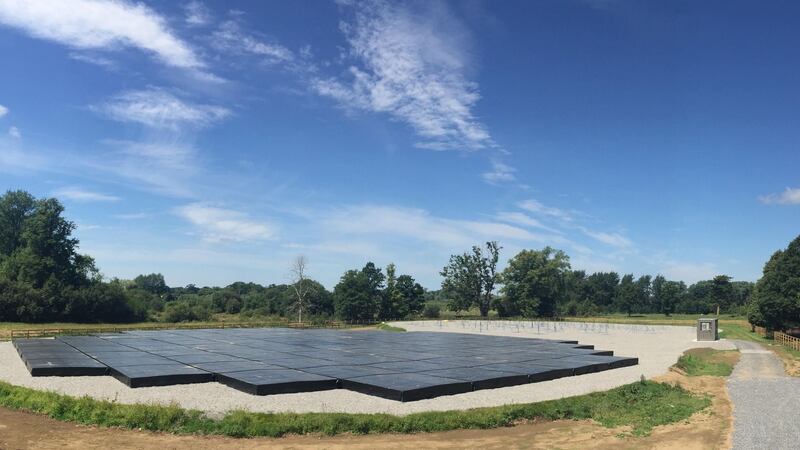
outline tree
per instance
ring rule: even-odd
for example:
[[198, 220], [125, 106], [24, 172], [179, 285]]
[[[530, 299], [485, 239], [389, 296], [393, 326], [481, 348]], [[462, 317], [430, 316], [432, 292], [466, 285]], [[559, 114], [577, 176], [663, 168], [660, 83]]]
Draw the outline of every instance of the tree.
[[495, 240], [486, 243], [486, 256], [484, 256], [483, 251], [479, 246], [472, 246], [472, 253], [466, 252], [460, 255], [451, 255], [448, 265], [443, 268], [440, 274], [444, 277], [442, 284], [442, 289], [452, 296], [449, 306], [451, 310], [464, 310], [477, 305], [482, 317], [487, 317], [493, 299], [492, 294], [498, 275], [496, 271], [500, 248]]
[[636, 282], [636, 299], [633, 308], [633, 312], [644, 312], [651, 301], [651, 275], [642, 275]]
[[660, 312], [668, 316], [670, 316], [675, 309], [676, 305], [679, 304], [686, 294], [686, 286], [683, 282], [671, 281], [664, 281], [661, 285], [659, 299]]
[[380, 269], [375, 267], [374, 263], [368, 262], [362, 270], [349, 270], [342, 277], [334, 289], [334, 305], [337, 316], [344, 320], [372, 320], [377, 312], [379, 305], [385, 278]]
[[663, 295], [663, 287], [666, 281], [665, 277], [659, 274], [653, 280], [651, 286], [652, 299], [652, 303], [650, 308], [651, 312], [656, 313], [663, 313], [663, 302], [664, 304]]
[[404, 275], [396, 276], [396, 268], [393, 263], [386, 266], [386, 286], [381, 297], [381, 305], [379, 309], [379, 317], [382, 319], [390, 319], [403, 318], [411, 314], [417, 313], [421, 312], [424, 305], [424, 289], [409, 275]]
[[557, 306], [566, 298], [565, 277], [570, 268], [569, 258], [563, 251], [545, 247], [542, 251], [528, 250], [523, 250], [511, 259], [507, 268], [502, 272], [503, 292], [508, 303], [515, 305], [522, 315], [526, 317], [553, 317], [557, 315]]
[[637, 288], [632, 274], [627, 274], [623, 276], [617, 289], [615, 301], [617, 310], [627, 313], [630, 317], [636, 306], [637, 300]]
[[753, 302], [748, 315], [753, 324], [765, 327], [770, 331], [781, 330], [800, 325], [800, 235], [790, 243], [786, 249], [776, 251], [765, 265], [762, 277], [757, 281], [752, 296]]
[[617, 287], [620, 281], [619, 275], [615, 272], [597, 272], [587, 277], [587, 283], [591, 298], [593, 299], [597, 306], [607, 311], [611, 309], [615, 301]]
[[717, 314], [719, 314], [720, 309], [721, 309], [727, 312], [729, 307], [734, 301], [734, 289], [731, 281], [732, 277], [725, 275], [717, 275], [711, 280], [712, 282], [710, 297], [712, 304], [716, 306]]
[[135, 288], [141, 289], [152, 294], [159, 295], [159, 296], [165, 294], [170, 290], [166, 283], [162, 274], [158, 273], [152, 273], [147, 275], [140, 275], [133, 279]]
[[298, 314], [298, 322], [302, 324], [302, 316], [303, 310], [307, 308], [308, 297], [313, 294], [312, 289], [315, 287], [311, 284], [306, 282], [307, 280], [305, 273], [306, 272], [307, 260], [302, 254], [293, 261], [291, 268], [292, 278], [292, 287], [295, 297], [294, 308]]

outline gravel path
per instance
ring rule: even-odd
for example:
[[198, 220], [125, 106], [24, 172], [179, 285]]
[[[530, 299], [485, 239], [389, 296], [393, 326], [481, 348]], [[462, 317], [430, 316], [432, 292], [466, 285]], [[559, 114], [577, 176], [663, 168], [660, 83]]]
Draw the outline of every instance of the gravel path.
[[0, 343], [0, 379], [16, 385], [48, 390], [75, 396], [87, 395], [99, 399], [114, 400], [123, 403], [175, 403], [183, 407], [205, 411], [213, 417], [234, 409], [262, 412], [335, 412], [406, 414], [425, 411], [437, 411], [542, 401], [604, 390], [636, 381], [643, 375], [649, 378], [666, 373], [685, 349], [701, 346], [713, 346], [717, 348], [734, 348], [728, 341], [713, 343], [693, 343], [694, 327], [665, 327], [568, 323], [523, 323], [510, 325], [506, 323], [487, 324], [476, 321], [443, 321], [419, 323], [397, 323], [410, 331], [432, 331], [476, 333], [534, 338], [573, 339], [585, 344], [594, 344], [597, 349], [613, 350], [619, 356], [639, 357], [639, 365], [604, 372], [497, 389], [485, 390], [406, 403], [402, 403], [341, 389], [327, 391], [263, 396], [255, 396], [238, 391], [218, 383], [208, 383], [131, 389], [110, 376], [92, 377], [31, 377], [10, 342]]
[[734, 405], [734, 429], [732, 441], [734, 449], [796, 449], [800, 444], [800, 428], [797, 424], [797, 415], [800, 408], [800, 379], [786, 375], [783, 364], [774, 353], [753, 342], [737, 340], [733, 341], [741, 353], [741, 358], [728, 380], [728, 390]]

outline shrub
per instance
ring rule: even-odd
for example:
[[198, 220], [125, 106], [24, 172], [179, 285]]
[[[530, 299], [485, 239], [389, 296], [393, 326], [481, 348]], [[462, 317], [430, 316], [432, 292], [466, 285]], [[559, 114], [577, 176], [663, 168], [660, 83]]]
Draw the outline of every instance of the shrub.
[[440, 316], [440, 305], [431, 304], [430, 305], [426, 305], [423, 311], [423, 316], [426, 318], [439, 318]]

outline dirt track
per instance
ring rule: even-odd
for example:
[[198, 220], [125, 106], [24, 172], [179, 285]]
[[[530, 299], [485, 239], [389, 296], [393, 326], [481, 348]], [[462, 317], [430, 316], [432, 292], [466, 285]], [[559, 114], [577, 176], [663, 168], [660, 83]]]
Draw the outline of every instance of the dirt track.
[[94, 449], [127, 448], [160, 450], [175, 449], [206, 449], [319, 448], [342, 449], [403, 448], [409, 449], [434, 448], [485, 448], [492, 449], [521, 448], [624, 448], [695, 449], [728, 448], [731, 414], [731, 408], [725, 387], [724, 379], [711, 377], [687, 378], [673, 373], [660, 378], [661, 381], [680, 382], [684, 387], [714, 395], [713, 414], [701, 411], [687, 422], [658, 428], [647, 438], [628, 437], [625, 429], [608, 429], [588, 421], [563, 421], [522, 424], [514, 427], [489, 430], [462, 430], [440, 433], [409, 435], [341, 436], [334, 437], [294, 436], [277, 439], [239, 439], [199, 436], [181, 436], [126, 430], [89, 427], [56, 421], [39, 415], [0, 408], [0, 449]]

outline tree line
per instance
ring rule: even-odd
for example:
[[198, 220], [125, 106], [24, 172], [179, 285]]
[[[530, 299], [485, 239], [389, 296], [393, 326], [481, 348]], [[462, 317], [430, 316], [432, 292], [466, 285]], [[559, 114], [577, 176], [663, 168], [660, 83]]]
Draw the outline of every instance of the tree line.
[[91, 257], [77, 253], [78, 241], [72, 235], [76, 225], [63, 217], [64, 207], [55, 199], [37, 199], [24, 191], [9, 191], [0, 198], [0, 321], [46, 322], [51, 321], [95, 322], [125, 322], [155, 320], [169, 322], [211, 320], [218, 313], [237, 315], [244, 319], [278, 316], [295, 320], [365, 320], [416, 317], [438, 317], [443, 307], [467, 316], [473, 311], [482, 316], [553, 318], [563, 316], [587, 316], [612, 313], [707, 314], [712, 313], [747, 314], [751, 322], [777, 330], [800, 324], [800, 236], [787, 249], [776, 252], [765, 266], [764, 275], [755, 285], [723, 275], [689, 285], [660, 275], [653, 276], [572, 270], [567, 253], [548, 247], [540, 250], [526, 249], [511, 257], [505, 268], [498, 268], [501, 248], [495, 241], [452, 256], [440, 272], [443, 280], [439, 290], [425, 290], [411, 275], [398, 273], [394, 263], [381, 268], [369, 261], [361, 268], [346, 271], [331, 291], [307, 275], [307, 261], [301, 257], [290, 267], [294, 278], [290, 283], [262, 285], [250, 282], [236, 282], [224, 287], [169, 287], [161, 274], [142, 274], [131, 280], [103, 280]]

